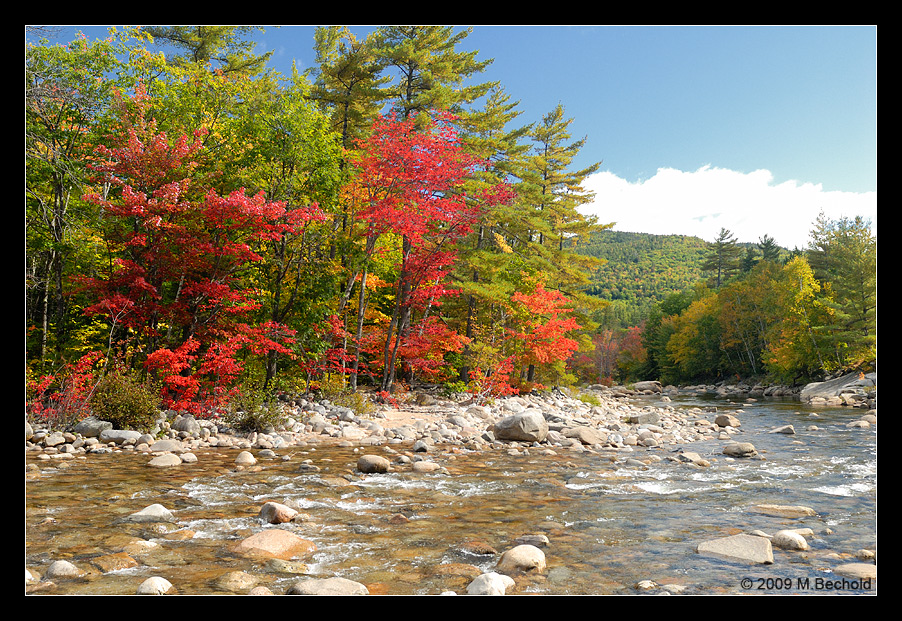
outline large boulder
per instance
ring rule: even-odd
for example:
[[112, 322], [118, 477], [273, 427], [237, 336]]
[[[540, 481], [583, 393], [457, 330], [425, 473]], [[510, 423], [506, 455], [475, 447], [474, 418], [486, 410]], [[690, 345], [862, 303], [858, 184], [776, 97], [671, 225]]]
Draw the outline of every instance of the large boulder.
[[642, 392], [649, 391], [659, 393], [663, 391], [663, 385], [658, 381], [639, 381], [634, 384], [633, 388], [637, 391]]
[[875, 374], [870, 374], [862, 378], [858, 373], [850, 373], [837, 378], [822, 382], [809, 383], [802, 390], [799, 396], [802, 401], [810, 401], [817, 398], [824, 399], [829, 399], [839, 397], [842, 393], [847, 392], [865, 391], [870, 388], [876, 386], [876, 378]]
[[90, 416], [77, 423], [74, 429], [74, 432], [83, 436], [84, 437], [99, 437], [104, 430], [111, 430], [114, 425], [110, 422], [101, 420], [94, 416]]
[[523, 412], [511, 415], [503, 418], [494, 424], [494, 434], [497, 439], [502, 440], [532, 442], [542, 442], [548, 434], [549, 427], [541, 411], [534, 409], [528, 409]]

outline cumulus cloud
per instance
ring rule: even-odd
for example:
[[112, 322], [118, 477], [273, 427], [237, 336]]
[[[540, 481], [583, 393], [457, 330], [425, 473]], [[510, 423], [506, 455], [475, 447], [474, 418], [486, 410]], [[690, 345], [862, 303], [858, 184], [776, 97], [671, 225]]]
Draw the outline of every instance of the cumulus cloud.
[[740, 242], [757, 242], [765, 235], [772, 237], [780, 245], [787, 248], [803, 248], [808, 245], [810, 231], [820, 211], [832, 219], [859, 216], [869, 219], [876, 233], [877, 201], [875, 192], [861, 193], [825, 191], [820, 184], [802, 183], [791, 181], [775, 184], [772, 173], [766, 170], [744, 173], [716, 167], [705, 166], [697, 170], [688, 172], [663, 167], [651, 178], [634, 182], [623, 179], [610, 172], [601, 172], [587, 179], [584, 187], [596, 193], [594, 203], [583, 208], [585, 213], [597, 215], [600, 222], [615, 222], [615, 230], [630, 232], [693, 235], [708, 241], [715, 240], [721, 228], [731, 230]]

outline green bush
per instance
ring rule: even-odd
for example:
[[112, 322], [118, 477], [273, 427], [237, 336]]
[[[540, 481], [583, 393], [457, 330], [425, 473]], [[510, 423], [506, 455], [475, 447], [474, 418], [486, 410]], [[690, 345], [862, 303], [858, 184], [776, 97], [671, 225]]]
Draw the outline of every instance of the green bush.
[[275, 395], [272, 391], [267, 391], [249, 386], [243, 386], [230, 403], [230, 409], [226, 417], [228, 423], [240, 430], [251, 431], [264, 431], [268, 428], [277, 426], [283, 416], [282, 410]]
[[102, 420], [112, 423], [114, 428], [147, 431], [152, 429], [159, 415], [158, 392], [153, 386], [128, 373], [116, 371], [106, 375], [99, 383], [91, 396], [90, 402], [92, 414]]

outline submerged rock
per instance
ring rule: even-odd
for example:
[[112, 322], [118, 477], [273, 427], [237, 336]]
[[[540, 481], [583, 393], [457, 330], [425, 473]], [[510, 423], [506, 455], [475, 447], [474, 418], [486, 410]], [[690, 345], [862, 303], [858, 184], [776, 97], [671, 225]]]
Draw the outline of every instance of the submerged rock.
[[368, 595], [369, 591], [365, 585], [342, 577], [331, 577], [333, 578], [317, 579], [313, 578], [301, 580], [293, 584], [286, 593], [290, 595], [337, 595], [341, 596], [350, 595]]

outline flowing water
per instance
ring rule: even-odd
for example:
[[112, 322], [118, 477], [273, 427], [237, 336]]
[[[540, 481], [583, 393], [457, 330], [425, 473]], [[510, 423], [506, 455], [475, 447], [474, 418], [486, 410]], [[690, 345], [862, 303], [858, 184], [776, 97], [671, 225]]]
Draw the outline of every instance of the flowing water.
[[[752, 442], [765, 459], [727, 459], [721, 453], [723, 441], [704, 441], [684, 446], [713, 462], [710, 468], [687, 467], [666, 458], [675, 446], [606, 454], [559, 451], [556, 457], [531, 449], [527, 453], [446, 451], [429, 456], [447, 469], [446, 473], [415, 473], [403, 467], [387, 474], [361, 475], [354, 467], [361, 452], [336, 446], [279, 450], [280, 458], [258, 460], [259, 469], [235, 469], [236, 449], [211, 449], [197, 453], [198, 463], [165, 469], [147, 468], [148, 457], [138, 454], [89, 455], [64, 467], [41, 461], [42, 475], [26, 481], [26, 567], [42, 572], [55, 560], [66, 559], [87, 572], [84, 578], [58, 581], [36, 592], [51, 594], [132, 594], [148, 576], [165, 576], [181, 594], [221, 594], [227, 592], [217, 580], [228, 572], [243, 571], [279, 595], [301, 578], [341, 576], [365, 584], [373, 594], [406, 595], [464, 592], [475, 573], [494, 570], [498, 554], [480, 554], [465, 543], [477, 541], [502, 553], [524, 534], [546, 535], [546, 572], [517, 578], [516, 594], [596, 595], [641, 593], [636, 584], [647, 579], [659, 585], [679, 585], [685, 594], [728, 594], [825, 593], [816, 587], [817, 579], [837, 579], [832, 569], [865, 548], [876, 549], [876, 430], [848, 429], [845, 425], [862, 413], [848, 409], [812, 409], [792, 401], [769, 400], [742, 405], [740, 441]], [[774, 550], [775, 564], [754, 566], [702, 556], [694, 551], [701, 541], [757, 529], [771, 534], [784, 528], [812, 528], [806, 552]], [[316, 552], [292, 565], [246, 559], [231, 551], [236, 542], [265, 528], [287, 528], [316, 544]], [[309, 516], [308, 521], [272, 526], [256, 518], [261, 504], [270, 500], [290, 504]], [[100, 560], [117, 554], [136, 537], [159, 545], [131, 556], [137, 566], [100, 570]], [[124, 521], [125, 517], [157, 502], [172, 511], [178, 523], [169, 527]], [[806, 505], [818, 512], [814, 518], [788, 519], [751, 512], [753, 504]], [[673, 407], [729, 405], [724, 402], [674, 399]], [[796, 435], [766, 433], [785, 423], [795, 425]], [[640, 467], [626, 458], [665, 457]], [[873, 589], [843, 590], [843, 594], [877, 592]], [[299, 467], [307, 459], [318, 471]], [[381, 447], [368, 447], [365, 452], [382, 453]]]

